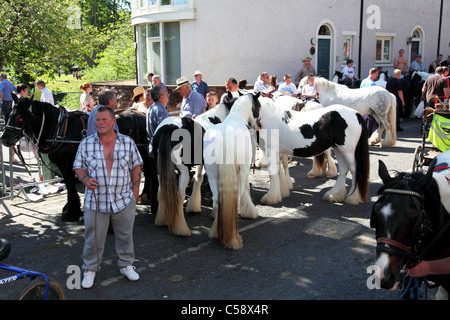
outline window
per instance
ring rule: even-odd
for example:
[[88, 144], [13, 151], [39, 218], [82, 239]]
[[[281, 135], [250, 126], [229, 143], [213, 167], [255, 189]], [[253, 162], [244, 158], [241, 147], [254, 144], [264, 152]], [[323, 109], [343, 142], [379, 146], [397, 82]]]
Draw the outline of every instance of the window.
[[387, 63], [391, 62], [392, 40], [392, 38], [388, 37], [377, 37], [376, 44], [376, 62], [379, 63]]
[[330, 28], [326, 25], [322, 25], [319, 30], [318, 35], [327, 36], [331, 36], [331, 32]]
[[344, 37], [343, 45], [342, 60], [343, 65], [345, 65], [347, 60], [350, 59], [351, 59], [352, 39], [351, 37]]

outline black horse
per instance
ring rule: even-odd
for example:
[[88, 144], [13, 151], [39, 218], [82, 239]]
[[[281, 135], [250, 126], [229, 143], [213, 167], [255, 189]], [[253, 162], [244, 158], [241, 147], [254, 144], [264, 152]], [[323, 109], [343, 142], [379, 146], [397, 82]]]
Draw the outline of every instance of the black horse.
[[[9, 115], [1, 141], [5, 146], [10, 147], [15, 145], [21, 137], [25, 136], [37, 146], [39, 153], [48, 154], [50, 161], [56, 165], [62, 174], [67, 190], [67, 200], [62, 213], [62, 221], [78, 221], [83, 214], [81, 208], [81, 202], [76, 187], [76, 179], [73, 169], [73, 164], [79, 144], [83, 137], [87, 125], [88, 115], [80, 111], [69, 111], [63, 107], [56, 107], [50, 104], [37, 101], [32, 101], [25, 99], [14, 106]], [[146, 141], [146, 126], [145, 115], [127, 111], [116, 115], [120, 132], [131, 136], [139, 147], [144, 163], [144, 172], [148, 178], [151, 169], [150, 161], [145, 149]], [[141, 197], [149, 193], [149, 179], [145, 178], [145, 186]]]
[[[402, 271], [406, 268], [411, 268], [421, 261], [440, 259], [450, 256], [450, 218], [449, 213], [444, 206], [440, 195], [438, 182], [433, 175], [436, 159], [432, 162], [426, 174], [419, 171], [411, 173], [400, 172], [394, 177], [390, 176], [384, 163], [379, 160], [379, 174], [384, 184], [378, 191], [379, 197], [378, 201], [374, 204], [371, 217], [370, 226], [376, 229], [377, 250], [377, 260], [376, 264], [380, 269], [380, 283], [382, 288], [389, 290], [395, 290], [400, 283]], [[428, 279], [443, 287], [446, 291], [450, 293], [450, 275], [428, 275]]]

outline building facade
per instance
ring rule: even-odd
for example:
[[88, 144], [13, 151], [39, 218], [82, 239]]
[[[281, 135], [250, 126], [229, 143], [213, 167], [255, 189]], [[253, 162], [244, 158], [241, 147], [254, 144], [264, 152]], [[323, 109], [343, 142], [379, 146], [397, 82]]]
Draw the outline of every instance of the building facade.
[[365, 79], [371, 67], [380, 66], [392, 74], [394, 60], [400, 49], [404, 49], [406, 58], [411, 62], [417, 54], [422, 54], [426, 68], [435, 60], [438, 53], [442, 53], [445, 60], [450, 53], [450, 0], [430, 0], [426, 1], [390, 0], [318, 0], [314, 1], [294, 0], [287, 1], [275, 0], [132, 0], [132, 23], [136, 31], [137, 80], [139, 84], [146, 84], [145, 75], [147, 71], [161, 75], [164, 83], [171, 85], [182, 75], [194, 81], [193, 74], [195, 70], [201, 70], [207, 83], [213, 85], [223, 85], [228, 78], [245, 79], [252, 85], [262, 71], [277, 75], [280, 82], [286, 73], [294, 74], [301, 64], [304, 57], [309, 56], [318, 74], [330, 79], [336, 70], [341, 71], [348, 58], [354, 60], [355, 73]]

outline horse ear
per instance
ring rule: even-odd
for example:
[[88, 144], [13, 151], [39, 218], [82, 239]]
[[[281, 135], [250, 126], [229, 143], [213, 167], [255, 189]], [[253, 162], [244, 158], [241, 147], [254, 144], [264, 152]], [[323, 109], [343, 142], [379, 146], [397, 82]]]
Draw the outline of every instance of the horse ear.
[[437, 160], [435, 157], [430, 164], [427, 172], [426, 175], [419, 180], [416, 185], [418, 188], [423, 189], [428, 186], [429, 183], [431, 182], [433, 173], [437, 162]]
[[389, 174], [388, 170], [386, 166], [382, 160], [379, 160], [379, 168], [378, 173], [384, 184], [385, 184], [391, 180], [391, 178]]
[[17, 95], [13, 93], [11, 93], [13, 100], [15, 104], [18, 104], [18, 100], [19, 102]]

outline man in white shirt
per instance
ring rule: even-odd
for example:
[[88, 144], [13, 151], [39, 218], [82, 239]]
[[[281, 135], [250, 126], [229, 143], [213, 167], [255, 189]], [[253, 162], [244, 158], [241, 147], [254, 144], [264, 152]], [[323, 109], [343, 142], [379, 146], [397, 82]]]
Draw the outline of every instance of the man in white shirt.
[[295, 97], [299, 94], [298, 93], [296, 86], [292, 83], [292, 78], [290, 74], [285, 74], [284, 78], [284, 82], [281, 84], [280, 85], [278, 89], [280, 91], [285, 95], [289, 95]]
[[51, 104], [54, 105], [54, 101], [52, 93], [45, 85], [45, 82], [42, 80], [38, 80], [36, 83], [36, 84], [38, 88], [41, 92], [42, 94], [40, 100], [42, 102], [46, 102]]
[[262, 72], [258, 78], [254, 85], [254, 93], [261, 92], [266, 92], [268, 89], [269, 76], [267, 72]]

